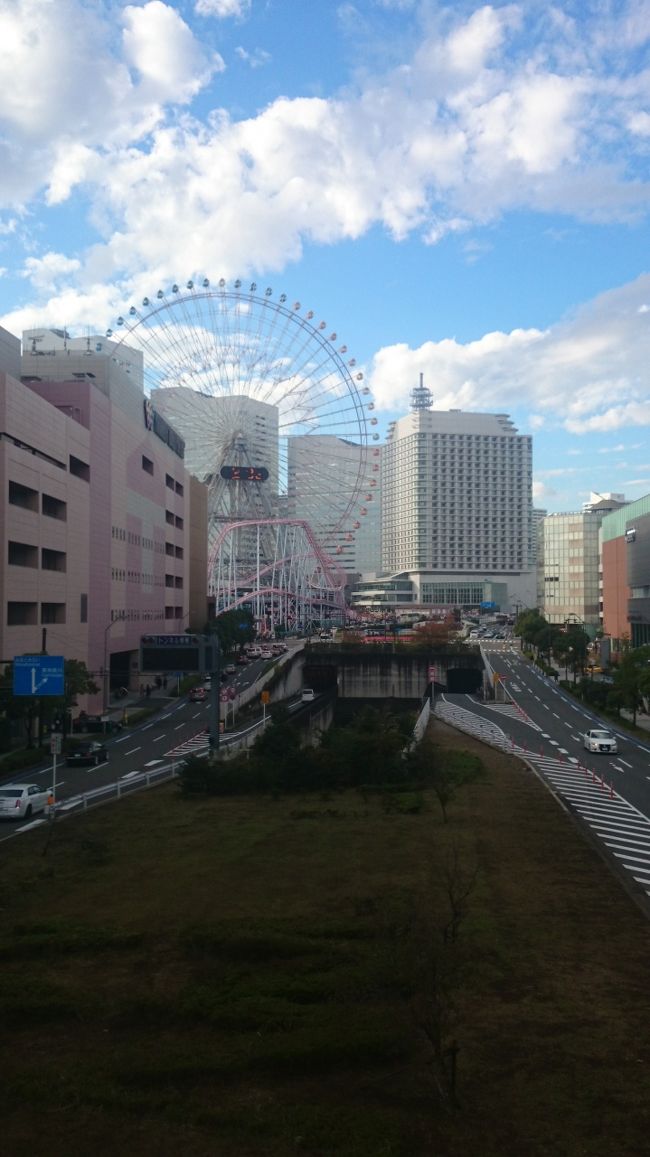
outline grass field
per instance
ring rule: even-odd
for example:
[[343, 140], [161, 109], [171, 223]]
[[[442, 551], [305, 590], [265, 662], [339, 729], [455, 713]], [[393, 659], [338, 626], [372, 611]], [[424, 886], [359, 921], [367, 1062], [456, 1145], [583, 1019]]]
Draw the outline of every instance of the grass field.
[[452, 801], [446, 825], [432, 793], [385, 802], [379, 795], [183, 801], [172, 784], [58, 825], [48, 847], [43, 829], [1, 845], [2, 887], [0, 938], [2, 1023], [1, 1148], [5, 1157], [151, 1155], [158, 1157], [546, 1157], [637, 1157], [647, 1151], [650, 1122], [650, 925], [542, 786], [521, 764], [434, 723], [436, 743], [481, 753], [487, 774]]

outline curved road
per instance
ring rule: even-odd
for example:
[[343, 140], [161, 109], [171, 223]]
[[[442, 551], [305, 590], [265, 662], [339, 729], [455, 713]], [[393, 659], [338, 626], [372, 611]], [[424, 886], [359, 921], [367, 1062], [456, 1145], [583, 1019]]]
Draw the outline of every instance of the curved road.
[[[484, 658], [508, 691], [503, 702], [484, 702], [471, 695], [441, 695], [436, 704], [436, 714], [449, 723], [499, 748], [524, 757], [582, 826], [631, 893], [650, 911], [650, 742], [638, 739], [602, 720], [585, 705], [577, 702], [513, 649], [483, 644]], [[616, 755], [588, 753], [583, 746], [583, 732], [600, 724], [616, 734], [619, 750]]]

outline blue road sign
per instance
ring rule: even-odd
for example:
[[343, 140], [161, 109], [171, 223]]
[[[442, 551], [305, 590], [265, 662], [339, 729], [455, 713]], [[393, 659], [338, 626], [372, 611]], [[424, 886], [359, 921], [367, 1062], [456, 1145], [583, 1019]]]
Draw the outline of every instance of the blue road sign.
[[64, 657], [37, 654], [16, 656], [13, 661], [13, 694], [25, 696], [64, 696]]

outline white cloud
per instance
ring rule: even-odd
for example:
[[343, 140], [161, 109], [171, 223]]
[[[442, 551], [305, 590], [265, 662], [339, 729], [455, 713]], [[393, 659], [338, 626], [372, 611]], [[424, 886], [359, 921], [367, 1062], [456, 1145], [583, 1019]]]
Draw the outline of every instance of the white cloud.
[[68, 258], [64, 255], [54, 252], [48, 252], [40, 259], [28, 258], [25, 263], [24, 275], [28, 277], [37, 289], [48, 292], [54, 292], [62, 280], [80, 268], [80, 260]]
[[540, 480], [534, 479], [532, 485], [532, 495], [534, 505], [538, 507], [542, 506], [547, 502], [555, 498], [558, 492], [555, 488]]
[[402, 343], [378, 350], [369, 371], [369, 380], [378, 409], [405, 411], [411, 389], [421, 371], [433, 393], [435, 408], [529, 410], [531, 429], [562, 427], [576, 434], [650, 426], [647, 373], [650, 338], [647, 319], [639, 313], [638, 303], [650, 293], [650, 275], [645, 275], [634, 282], [604, 294], [546, 332], [532, 330], [485, 334], [479, 340], [463, 344], [451, 339], [425, 343], [414, 350]]
[[[526, 30], [520, 5], [485, 6], [466, 16], [451, 8], [433, 10], [416, 52], [383, 77], [360, 72], [357, 85], [327, 99], [279, 97], [258, 114], [237, 122], [220, 109], [214, 91], [206, 92], [214, 111], [202, 122], [185, 107], [224, 67], [220, 55], [209, 52], [172, 5], [156, 0], [118, 10], [81, 0], [16, 0], [0, 9], [0, 204], [20, 204], [45, 189], [49, 203], [62, 204], [82, 185], [96, 242], [79, 256], [78, 284], [85, 287], [108, 277], [136, 283], [143, 270], [168, 280], [183, 270], [278, 271], [300, 257], [304, 243], [330, 244], [359, 237], [378, 226], [400, 240], [417, 231], [427, 244], [494, 220], [515, 206], [600, 220], [631, 220], [649, 210], [650, 185], [638, 179], [648, 142], [630, 129], [646, 109], [650, 78], [633, 53], [614, 74], [608, 55], [612, 48], [597, 34], [604, 20], [587, 12], [579, 23], [552, 9]], [[461, 396], [471, 398], [476, 366], [511, 364], [510, 377], [517, 379], [517, 360], [538, 350], [548, 382], [573, 360], [581, 386], [572, 396], [570, 419], [578, 424], [593, 415], [596, 390], [604, 397], [621, 386], [616, 362], [596, 381], [581, 382], [589, 355], [587, 334], [569, 330], [564, 345], [537, 332], [487, 336], [464, 350], [438, 351], [455, 391], [458, 364], [466, 363]], [[250, 6], [235, 0], [198, 0], [195, 11], [220, 18], [245, 18]], [[624, 44], [643, 43], [643, 22], [626, 8]], [[588, 339], [609, 361], [607, 343], [594, 326]], [[248, 53], [252, 65], [262, 57]]]
[[265, 66], [271, 59], [270, 54], [265, 50], [258, 48], [252, 51], [248, 51], [242, 46], [235, 47], [235, 53], [244, 63], [248, 64], [250, 68], [255, 69]]
[[196, 14], [207, 16], [214, 16], [220, 19], [230, 18], [243, 19], [249, 15], [251, 7], [251, 0], [196, 0], [195, 7]]
[[128, 6], [123, 11], [124, 26], [123, 39], [125, 60], [141, 77], [145, 97], [182, 104], [192, 98], [206, 83], [216, 68], [222, 69], [224, 65], [220, 57], [209, 58], [187, 25], [175, 10], [159, 0], [152, 0], [142, 7]]
[[158, 1], [124, 9], [124, 55], [119, 54], [116, 30], [103, 6], [74, 0], [13, 0], [0, 6], [0, 205], [19, 205], [50, 185], [52, 202], [66, 198], [77, 183], [89, 179], [93, 163], [106, 149], [131, 147], [163, 119], [163, 102], [185, 103], [224, 64], [218, 56], [209, 57], [173, 8]]

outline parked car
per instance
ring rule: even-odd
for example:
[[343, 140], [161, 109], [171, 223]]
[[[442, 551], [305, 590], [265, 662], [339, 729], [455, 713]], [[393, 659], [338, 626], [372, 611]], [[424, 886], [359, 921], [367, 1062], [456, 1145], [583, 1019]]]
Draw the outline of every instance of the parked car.
[[206, 700], [207, 696], [207, 690], [203, 687], [193, 687], [189, 693], [189, 701], [194, 702], [202, 702]]
[[586, 732], [583, 737], [583, 745], [585, 749], [591, 752], [598, 752], [617, 753], [618, 749], [616, 738], [610, 731], [601, 728], [599, 729], [592, 729]]
[[95, 742], [93, 743], [85, 744], [68, 752], [66, 756], [66, 766], [95, 766], [107, 761], [108, 755], [106, 747], [102, 743]]
[[47, 807], [50, 790], [34, 784], [7, 784], [0, 787], [0, 818], [7, 819], [14, 819], [29, 818], [34, 814], [44, 811]]
[[112, 719], [108, 719], [104, 722], [101, 715], [87, 715], [82, 712], [77, 719], [73, 720], [72, 727], [73, 733], [114, 733], [122, 730], [122, 723], [117, 720]]
[[315, 693], [313, 689], [309, 688], [302, 688], [302, 702], [309, 702], [315, 700]]

